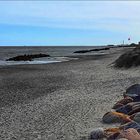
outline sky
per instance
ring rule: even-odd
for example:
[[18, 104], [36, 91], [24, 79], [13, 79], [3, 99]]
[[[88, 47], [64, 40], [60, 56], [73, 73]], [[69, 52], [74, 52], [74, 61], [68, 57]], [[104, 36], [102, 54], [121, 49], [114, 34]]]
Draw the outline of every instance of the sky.
[[[57, 46], [74, 45], [83, 45], [81, 46], [90, 45], [97, 45], [118, 44], [122, 44], [123, 40], [127, 43], [137, 42], [140, 41], [140, 2], [138, 1], [0, 1], [0, 46], [5, 46], [10, 45], [14, 46], [23, 45], [45, 45], [52, 46], [59, 45]], [[128, 42], [128, 37], [132, 38], [130, 42]]]

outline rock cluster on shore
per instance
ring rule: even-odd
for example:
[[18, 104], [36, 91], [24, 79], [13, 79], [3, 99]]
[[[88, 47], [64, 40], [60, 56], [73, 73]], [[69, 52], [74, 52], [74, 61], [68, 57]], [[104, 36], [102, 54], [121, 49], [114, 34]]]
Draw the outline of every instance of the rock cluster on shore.
[[[113, 107], [114, 110], [106, 113], [103, 117], [102, 119], [103, 123], [109, 124], [114, 123], [121, 123], [121, 125], [117, 127], [108, 128], [102, 129], [104, 128], [98, 128], [92, 131], [89, 139], [94, 140], [96, 139], [107, 138], [107, 140], [120, 140], [120, 138], [123, 138], [122, 134], [125, 130], [125, 132], [129, 129], [136, 131], [138, 133], [140, 133], [140, 84], [135, 84], [131, 86], [130, 86], [123, 95], [124, 98], [116, 103]], [[140, 134], [138, 134], [139, 138], [140, 140]], [[127, 138], [127, 137], [128, 136], [124, 137]], [[134, 140], [133, 139], [129, 139], [132, 140]], [[134, 139], [135, 140], [135, 137]]]
[[82, 50], [76, 51], [73, 53], [85, 53], [89, 52], [96, 51], [109, 50], [111, 48], [108, 47], [104, 47], [106, 48], [99, 48], [87, 50]]
[[137, 66], [140, 65], [140, 47], [137, 47], [135, 48], [131, 51], [127, 52], [123, 54], [115, 61], [115, 65], [114, 66], [118, 68], [123, 68], [121, 67], [128, 68], [129, 68], [133, 66]]
[[14, 57], [12, 57], [8, 59], [5, 60], [8, 61], [31, 61], [35, 58], [47, 57], [51, 56], [47, 54], [43, 54], [39, 53], [41, 54], [37, 54], [25, 55], [27, 54], [23, 55], [19, 55]]
[[111, 48], [119, 48], [124, 47], [122, 48], [129, 47], [138, 47], [139, 45], [140, 44], [130, 43], [132, 44], [127, 45], [129, 44], [121, 45], [107, 45], [107, 47], [101, 48], [92, 49], [88, 50], [79, 50], [72, 53], [86, 53], [96, 51], [100, 51], [109, 50]]

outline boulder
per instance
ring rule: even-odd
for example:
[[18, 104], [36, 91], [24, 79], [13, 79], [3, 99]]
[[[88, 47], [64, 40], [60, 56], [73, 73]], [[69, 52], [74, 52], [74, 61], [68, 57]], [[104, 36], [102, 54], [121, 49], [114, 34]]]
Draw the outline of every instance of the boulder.
[[80, 50], [78, 51], [73, 52], [75, 53], [86, 53], [91, 51], [89, 50]]
[[51, 56], [47, 54], [43, 54], [39, 53], [41, 54], [37, 54], [25, 55], [27, 54], [23, 55], [19, 55], [5, 60], [8, 61], [31, 61], [35, 58], [47, 57]]
[[89, 140], [95, 140], [100, 139], [105, 137], [104, 130], [103, 128], [98, 128], [96, 129], [95, 129], [90, 133]]

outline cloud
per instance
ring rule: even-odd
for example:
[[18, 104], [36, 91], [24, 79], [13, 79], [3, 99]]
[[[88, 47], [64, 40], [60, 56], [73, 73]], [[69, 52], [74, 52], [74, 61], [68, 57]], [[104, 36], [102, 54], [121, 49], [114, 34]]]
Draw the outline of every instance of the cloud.
[[140, 11], [139, 6], [140, 8], [140, 2], [136, 1], [87, 1], [89, 2], [83, 1], [68, 1], [70, 2], [62, 1], [26, 1], [5, 1], [7, 2], [1, 1], [0, 4], [0, 19], [2, 19], [0, 22], [2, 24], [26, 25], [29, 26], [38, 26], [54, 28], [74, 29], [89, 30], [101, 30], [106, 31], [119, 32], [122, 34], [127, 34], [140, 35], [139, 29], [140, 25]]
[[140, 12], [139, 8], [140, 2], [124, 1], [123, 2], [117, 1], [111, 2], [110, 0], [109, 2], [105, 1], [106, 2], [101, 1], [97, 2], [98, 1], [93, 1], [87, 2], [83, 1], [77, 2], [79, 1], [68, 1], [70, 2], [62, 1], [58, 1], [60, 2], [54, 1], [47, 1], [49, 2], [41, 1], [42, 2], [36, 1], [31, 1], [33, 2], [27, 1], [20, 1], [4, 2], [2, 1], [0, 2], [1, 6], [1, 15], [5, 14], [7, 15], [14, 16], [18, 16], [37, 17], [50, 18], [69, 19], [93, 19], [105, 17], [106, 18], [113, 18], [111, 17], [120, 18], [138, 18], [137, 14], [139, 14]]

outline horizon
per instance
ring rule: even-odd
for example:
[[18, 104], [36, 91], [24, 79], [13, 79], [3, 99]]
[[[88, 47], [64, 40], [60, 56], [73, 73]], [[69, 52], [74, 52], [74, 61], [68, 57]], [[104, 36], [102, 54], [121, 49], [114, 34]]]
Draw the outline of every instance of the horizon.
[[128, 46], [132, 44], [134, 44], [138, 45], [138, 43], [131, 42], [133, 43], [129, 44], [111, 44], [97, 45], [11, 45], [7, 46], [9, 45], [3, 45], [5, 46], [0, 45], [0, 47], [108, 47], [115, 46], [113, 47], [117, 46], [115, 47], [120, 46]]
[[[140, 20], [139, 13], [140, 15], [139, 5], [140, 7], [140, 2], [136, 1], [88, 1], [52, 1], [31, 1], [0, 1], [0, 18], [2, 19], [0, 22], [0, 46], [48, 46], [103, 46], [112, 44], [113, 45], [120, 45], [124, 40], [126, 44], [131, 43], [138, 43], [140, 34], [139, 30]], [[131, 41], [127, 40], [131, 37]]]

